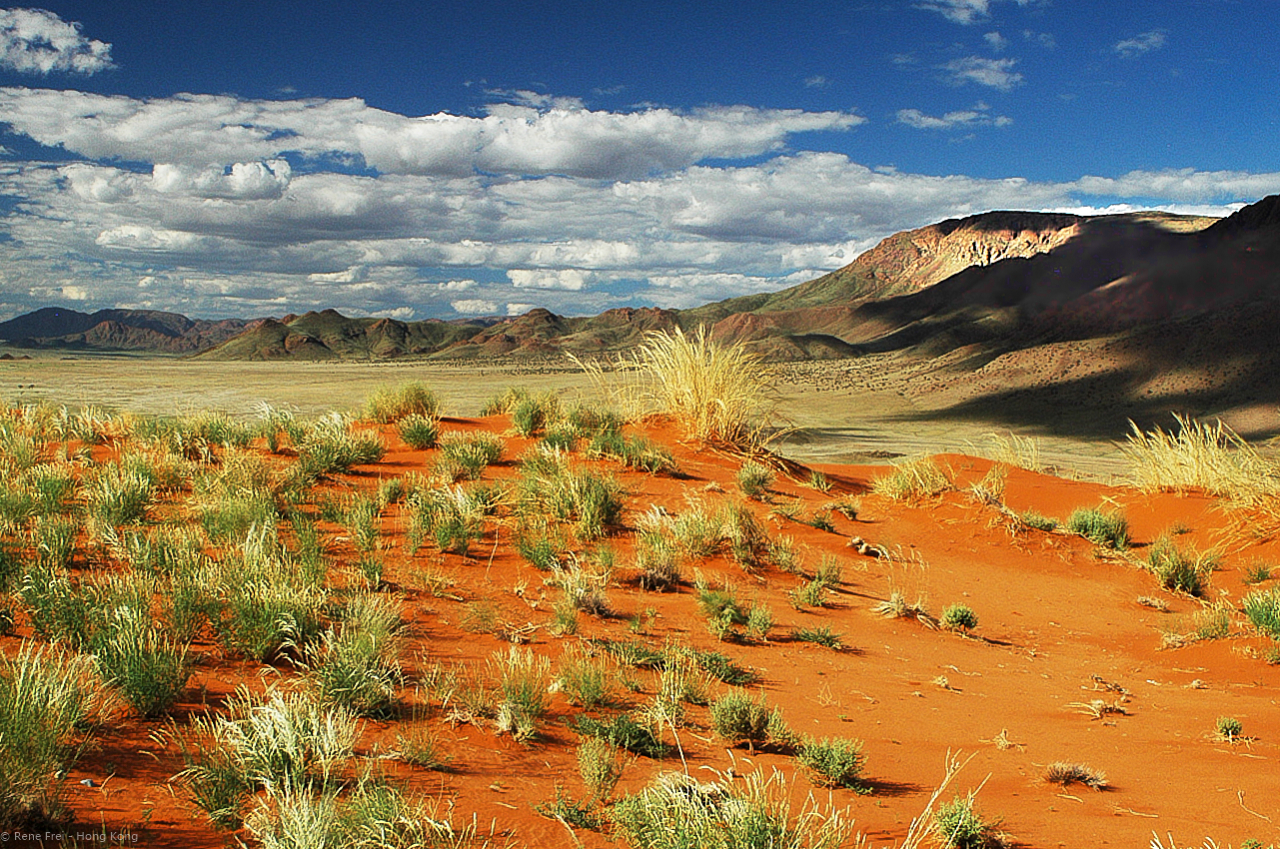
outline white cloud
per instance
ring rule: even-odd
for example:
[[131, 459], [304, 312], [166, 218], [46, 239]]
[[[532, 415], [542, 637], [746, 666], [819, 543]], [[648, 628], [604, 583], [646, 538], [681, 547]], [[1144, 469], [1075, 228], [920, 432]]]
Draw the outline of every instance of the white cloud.
[[991, 59], [975, 56], [970, 56], [951, 61], [942, 67], [948, 74], [948, 78], [953, 84], [961, 85], [970, 82], [1007, 91], [1023, 82], [1023, 75], [1011, 70], [1018, 60], [1012, 58], [998, 59]]
[[499, 311], [499, 305], [493, 301], [481, 299], [459, 299], [450, 302], [451, 307], [457, 312], [462, 314], [475, 315], [493, 314]]
[[400, 320], [412, 320], [416, 314], [415, 308], [408, 306], [403, 306], [395, 308], [375, 311], [368, 314], [372, 317], [379, 318], [390, 318]]
[[1164, 46], [1167, 40], [1167, 31], [1162, 29], [1155, 29], [1140, 34], [1131, 38], [1117, 42], [1113, 48], [1116, 53], [1124, 57], [1129, 58], [1141, 55], [1159, 49]]
[[54, 72], [66, 72], [85, 75], [91, 75], [114, 67], [110, 56], [111, 45], [100, 41], [87, 39], [80, 33], [80, 23], [64, 21], [55, 14], [45, 9], [0, 9], [0, 67], [24, 73], [47, 75]]
[[537, 304], [528, 303], [510, 302], [506, 304], [507, 316], [521, 316], [536, 308]]
[[987, 33], [983, 36], [984, 40], [992, 50], [999, 52], [1005, 49], [1008, 45], [1008, 40], [997, 31]]
[[0, 88], [0, 111], [14, 130], [48, 146], [61, 146], [92, 159], [117, 159], [180, 166], [174, 184], [219, 196], [255, 191], [262, 197], [288, 183], [280, 156], [290, 152], [314, 159], [333, 157], [361, 160], [383, 173], [468, 177], [476, 172], [525, 175], [558, 174], [599, 179], [619, 179], [678, 169], [708, 158], [743, 158], [779, 150], [791, 134], [817, 130], [847, 130], [866, 121], [854, 113], [727, 106], [707, 107], [686, 113], [660, 108], [615, 113], [557, 106], [546, 111], [518, 104], [491, 108], [491, 114], [479, 118], [443, 113], [415, 118], [371, 108], [359, 99], [256, 101], [209, 95], [186, 95], [150, 100], [41, 89]]
[[931, 129], [946, 130], [960, 128], [971, 128], [977, 126], [989, 126], [1004, 127], [1014, 123], [1010, 117], [989, 114], [990, 107], [983, 103], [979, 103], [973, 109], [948, 112], [940, 117], [930, 116], [916, 109], [902, 109], [897, 112], [897, 121], [919, 129]]
[[[171, 128], [156, 110], [127, 134], [165, 154], [146, 172], [104, 162], [46, 163], [0, 161], [0, 195], [18, 199], [0, 224], [0, 288], [6, 303], [100, 306], [134, 303], [196, 315], [264, 315], [332, 306], [373, 315], [496, 315], [529, 301], [564, 314], [583, 314], [623, 305], [693, 306], [728, 296], [776, 289], [842, 266], [886, 235], [936, 221], [996, 209], [1104, 208], [1118, 204], [1212, 210], [1280, 191], [1280, 175], [1243, 172], [1143, 171], [1054, 182], [911, 173], [864, 165], [838, 153], [786, 152], [736, 167], [698, 164], [610, 180], [573, 174], [335, 173], [321, 154], [332, 139], [355, 138], [345, 121], [388, 115], [351, 101], [300, 101], [278, 107], [300, 128], [294, 137], [268, 143], [256, 134], [283, 121], [239, 127], [249, 142], [225, 145], [232, 158], [216, 157], [245, 104], [229, 99], [166, 101]], [[77, 92], [28, 95], [0, 92], [18, 105], [27, 126], [58, 127], [55, 107], [88, 109]], [[905, 109], [898, 120], [927, 129], [959, 129], [1009, 120], [981, 103], [939, 116]], [[180, 125], [205, 133], [212, 153], [204, 160], [185, 158]], [[585, 144], [571, 136], [582, 129], [590, 137], [594, 112], [557, 126], [566, 149]], [[688, 150], [715, 150], [726, 116], [700, 124], [713, 138]], [[288, 144], [300, 152], [291, 170], [274, 146]], [[160, 102], [126, 101], [122, 114], [157, 108]], [[760, 109], [739, 114], [748, 129], [763, 120]], [[698, 124], [697, 116], [639, 112], [662, 123], [671, 115]], [[228, 122], [228, 134], [205, 118], [215, 113]], [[71, 121], [77, 145], [94, 143]], [[111, 98], [92, 101], [108, 112], [121, 105]], [[276, 106], [249, 104], [264, 114]]]
[[180, 193], [202, 198], [216, 198], [250, 200], [278, 199], [287, 188], [291, 178], [292, 170], [288, 162], [282, 159], [274, 159], [264, 162], [234, 163], [228, 168], [213, 166], [198, 169], [188, 166], [160, 163], [153, 166], [152, 180], [157, 191], [168, 193]]
[[815, 75], [806, 78], [803, 82], [804, 86], [808, 88], [827, 88], [830, 84], [828, 78], [822, 75]]
[[990, 16], [990, 0], [932, 0], [932, 2], [924, 2], [917, 4], [917, 8], [938, 12], [953, 22], [966, 25], [975, 23]]
[[[916, 8], [938, 12], [952, 22], [964, 25], [974, 24], [989, 18], [992, 12], [991, 7], [996, 0], [927, 0], [916, 4]], [[1032, 5], [1037, 0], [1014, 0], [1020, 6]]]
[[515, 288], [559, 289], [579, 291], [587, 287], [594, 276], [589, 272], [574, 268], [565, 268], [561, 269], [511, 269], [506, 274]]

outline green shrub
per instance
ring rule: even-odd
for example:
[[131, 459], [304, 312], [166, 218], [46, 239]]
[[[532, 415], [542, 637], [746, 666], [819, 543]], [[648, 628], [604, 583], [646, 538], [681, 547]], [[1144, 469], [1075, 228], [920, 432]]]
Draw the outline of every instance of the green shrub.
[[420, 382], [410, 381], [394, 387], [383, 386], [376, 389], [366, 400], [364, 414], [367, 419], [382, 424], [397, 422], [408, 416], [415, 415], [435, 418], [438, 413], [439, 404], [435, 394]]
[[866, 761], [861, 742], [843, 739], [822, 739], [806, 738], [797, 750], [797, 758], [801, 764], [810, 770], [814, 781], [823, 786], [857, 788]]
[[826, 626], [811, 628], [800, 628], [792, 630], [791, 635], [794, 640], [814, 643], [838, 651], [844, 648], [841, 635], [833, 632]]
[[436, 445], [439, 434], [439, 420], [427, 415], [411, 414], [400, 419], [397, 425], [397, 431], [402, 441], [412, 449], [421, 450], [432, 448]]
[[1233, 743], [1240, 738], [1243, 730], [1242, 723], [1237, 718], [1226, 716], [1217, 717], [1215, 724], [1215, 732], [1220, 739]]
[[678, 470], [674, 457], [667, 449], [642, 437], [629, 437], [616, 430], [604, 430], [593, 436], [587, 448], [587, 456], [605, 458], [615, 460], [628, 467], [655, 474], [660, 473], [673, 474]]
[[751, 748], [768, 740], [772, 713], [766, 706], [763, 697], [755, 701], [744, 693], [733, 691], [716, 700], [711, 706], [710, 712], [712, 727], [717, 736], [731, 744], [747, 743]]
[[1018, 515], [1019, 521], [1025, 526], [1032, 529], [1050, 532], [1056, 529], [1058, 525], [1058, 521], [1052, 517], [1047, 517], [1032, 509], [1029, 509]]
[[1242, 581], [1247, 584], [1256, 584], [1271, 580], [1274, 576], [1273, 567], [1265, 562], [1253, 562], [1244, 571], [1242, 577]]
[[1116, 513], [1107, 514], [1096, 508], [1078, 508], [1071, 513], [1067, 521], [1067, 529], [1088, 539], [1097, 545], [1118, 550], [1125, 550], [1130, 542], [1127, 521], [1124, 516]]
[[1247, 617], [1255, 627], [1275, 638], [1280, 639], [1280, 587], [1273, 587], [1264, 591], [1254, 591], [1245, 596], [1242, 601], [1242, 607]]
[[581, 735], [598, 738], [629, 752], [654, 759], [662, 759], [670, 749], [657, 738], [651, 729], [637, 722], [628, 715], [620, 714], [608, 720], [601, 720], [579, 715], [573, 723], [574, 730]]
[[1216, 565], [1216, 559], [1211, 555], [1202, 555], [1190, 556], [1183, 552], [1166, 537], [1161, 537], [1151, 548], [1148, 558], [1150, 568], [1165, 588], [1177, 592], [1184, 592], [1194, 596], [1202, 596], [1206, 588], [1208, 574]]
[[749, 461], [742, 466], [736, 474], [736, 483], [745, 497], [756, 499], [763, 499], [767, 494], [768, 488], [774, 483], [774, 475], [772, 470], [760, 463], [753, 461]]
[[934, 830], [944, 846], [954, 849], [993, 849], [1001, 845], [997, 832], [997, 824], [990, 823], [983, 819], [974, 807], [972, 798], [958, 798], [939, 805], [934, 814]]
[[977, 627], [978, 618], [975, 612], [966, 605], [957, 603], [948, 606], [944, 609], [939, 620], [943, 627], [953, 630], [965, 631]]

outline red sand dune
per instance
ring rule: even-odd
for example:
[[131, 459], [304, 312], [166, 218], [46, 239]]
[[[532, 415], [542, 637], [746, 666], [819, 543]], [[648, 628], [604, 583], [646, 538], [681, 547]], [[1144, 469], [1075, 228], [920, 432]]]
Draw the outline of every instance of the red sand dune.
[[[1146, 847], [1154, 831], [1190, 846], [1212, 836], [1222, 846], [1280, 838], [1278, 668], [1253, 655], [1264, 644], [1236, 614], [1231, 637], [1162, 650], [1161, 630], [1201, 606], [1198, 601], [1161, 590], [1152, 574], [1121, 558], [1103, 557], [1081, 537], [1035, 531], [1013, 534], [1003, 514], [962, 491], [991, 468], [989, 460], [947, 456], [959, 490], [913, 505], [864, 494], [856, 522], [836, 514], [834, 534], [768, 514], [769, 505], [749, 502], [771, 533], [793, 536], [809, 569], [827, 554], [844, 564], [844, 582], [825, 609], [795, 610], [785, 595], [805, 579], [776, 570], [750, 575], [723, 557], [699, 566], [709, 580], [736, 585], [740, 600], [769, 604], [776, 620], [769, 643], [720, 644], [707, 630], [690, 586], [666, 593], [647, 592], [628, 582], [633, 536], [623, 528], [614, 533], [619, 581], [608, 591], [614, 618], [581, 617], [578, 637], [555, 638], [544, 626], [533, 632], [532, 648], [553, 660], [582, 637], [640, 638], [659, 646], [669, 639], [723, 652], [761, 676], [754, 686], [798, 733], [864, 740], [869, 793], [834, 790], [829, 799], [848, 811], [873, 847], [899, 845], [940, 779], [949, 751], [974, 755], [945, 798], [981, 786], [976, 807], [1001, 823], [1012, 845], [1030, 847]], [[444, 774], [379, 760], [378, 768], [452, 809], [454, 819], [500, 835], [495, 845], [574, 846], [564, 826], [533, 811], [562, 785], [570, 795], [583, 796], [568, 719], [578, 712], [558, 695], [541, 741], [524, 746], [496, 733], [490, 725], [435, 723], [455, 769]], [[547, 624], [557, 592], [511, 549], [509, 529], [490, 531], [469, 557], [404, 552], [402, 522], [395, 514], [386, 518], [389, 572], [411, 626], [407, 672], [433, 661], [477, 663], [508, 646], [495, 636], [461, 630], [462, 603], [432, 596], [420, 584], [419, 569], [434, 563], [455, 579], [458, 596], [491, 601], [510, 625]], [[182, 765], [175, 747], [156, 737], [166, 726], [124, 715], [103, 731], [68, 779], [78, 823], [85, 827], [134, 830], [143, 846], [194, 849], [226, 845], [169, 779]], [[1147, 494], [1011, 469], [1003, 496], [1008, 507], [1064, 519], [1072, 509], [1107, 501], [1126, 511], [1140, 558], [1145, 545], [1181, 524], [1180, 543], [1224, 552], [1208, 594], [1239, 606], [1243, 569], [1257, 558], [1280, 563], [1276, 541], [1250, 538], [1211, 499], [1200, 495]], [[651, 476], [604, 463], [628, 488], [628, 527], [653, 504], [677, 515], [695, 501], [740, 500], [733, 478], [741, 460], [681, 441], [662, 423], [647, 426], [647, 435], [672, 447], [684, 477]], [[296, 673], [227, 657], [214, 642], [199, 642], [199, 666], [175, 718], [179, 724], [247, 681], [257, 685]], [[769, 769], [797, 772], [797, 793], [810, 787], [792, 756], [727, 749], [711, 732], [706, 708], [692, 708], [681, 738], [690, 771]], [[980, 619], [971, 637], [929, 628], [914, 620], [882, 618], [870, 609], [894, 588], [925, 597], [934, 616], [954, 601], [969, 605]], [[806, 516], [842, 493], [865, 493], [884, 468], [827, 466], [831, 494], [779, 475], [773, 500], [802, 499]], [[389, 452], [382, 462], [341, 478], [340, 487], [373, 488], [379, 480], [430, 467], [435, 451], [409, 451], [385, 428]], [[1043, 769], [1054, 761], [1076, 761], [1107, 773], [1107, 791], [1046, 784]], [[660, 764], [642, 758], [629, 765], [617, 793], [638, 790], [659, 771], [681, 768], [673, 756]], [[841, 633], [847, 650], [839, 652], [788, 638], [791, 628], [817, 626]], [[366, 755], [394, 740], [394, 722], [368, 721], [358, 750]], [[1232, 745], [1213, 739], [1216, 717], [1239, 717], [1250, 740]], [[445, 419], [443, 429], [505, 431], [508, 420]], [[1093, 720], [1073, 706], [1098, 698], [1124, 711]], [[847, 543], [856, 535], [893, 553], [892, 559], [858, 555]], [[606, 836], [580, 830], [575, 837], [588, 847], [612, 845]], [[485, 480], [516, 474], [510, 461], [487, 470]], [[1169, 613], [1141, 606], [1139, 596], [1163, 598]], [[645, 689], [636, 703], [653, 694], [654, 674], [637, 670]], [[512, 437], [506, 456], [516, 458], [531, 441]], [[332, 552], [340, 560], [352, 556], [349, 543], [339, 542]], [[644, 618], [642, 635], [630, 632], [627, 616]], [[0, 645], [10, 655], [25, 628]]]

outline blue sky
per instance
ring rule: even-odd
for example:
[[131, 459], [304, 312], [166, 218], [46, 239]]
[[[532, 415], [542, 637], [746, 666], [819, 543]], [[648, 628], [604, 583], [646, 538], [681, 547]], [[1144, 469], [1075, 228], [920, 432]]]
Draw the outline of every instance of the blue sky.
[[535, 306], [578, 315], [618, 306], [691, 306], [735, 295], [779, 289], [843, 266], [887, 234], [992, 208], [1105, 212], [1149, 207], [1220, 215], [1279, 190], [1280, 10], [1274, 1], [898, 0], [792, 3], [383, 3], [363, 6], [324, 2], [183, 4], [114, 0], [0, 9], [0, 318], [45, 305], [165, 309], [208, 317], [277, 315], [330, 306], [349, 314], [415, 318], [518, 314]]

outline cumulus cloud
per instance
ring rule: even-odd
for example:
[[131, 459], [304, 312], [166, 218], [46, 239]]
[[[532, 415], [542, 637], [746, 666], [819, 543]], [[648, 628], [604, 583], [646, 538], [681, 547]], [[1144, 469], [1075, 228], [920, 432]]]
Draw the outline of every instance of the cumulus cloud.
[[[355, 157], [382, 173], [463, 177], [477, 173], [537, 175], [557, 174], [598, 179], [620, 179], [682, 168], [708, 158], [744, 158], [779, 150], [791, 134], [819, 130], [848, 130], [866, 121], [855, 113], [717, 106], [682, 112], [657, 107], [631, 112], [604, 112], [556, 105], [546, 110], [524, 105], [507, 105], [480, 118], [445, 113], [414, 118], [372, 108], [359, 99], [258, 101], [211, 95], [185, 95], [149, 100], [44, 89], [0, 88], [0, 111], [16, 133], [92, 158], [172, 164], [186, 174], [204, 174], [205, 191], [267, 191], [289, 178], [275, 165], [286, 152], [314, 159]], [[217, 175], [217, 168], [232, 168], [232, 173]]]
[[516, 302], [509, 302], [506, 304], [507, 316], [521, 316], [536, 308], [537, 304]]
[[198, 169], [182, 165], [159, 163], [153, 167], [152, 177], [156, 190], [165, 193], [184, 193], [195, 197], [249, 200], [275, 199], [282, 196], [290, 181], [292, 170], [288, 162], [282, 159], [274, 159], [266, 162], [234, 163], [228, 168], [214, 166]]
[[593, 276], [590, 272], [574, 268], [562, 269], [511, 269], [506, 274], [515, 288], [561, 289], [575, 291], [579, 291], [587, 287]]
[[499, 305], [493, 301], [481, 299], [461, 299], [451, 301], [450, 304], [454, 311], [462, 314], [475, 315], [493, 314], [499, 312]]
[[946, 71], [948, 80], [954, 84], [959, 85], [973, 83], [1007, 91], [1024, 82], [1022, 74], [1011, 70], [1018, 60], [1012, 58], [992, 59], [975, 56], [970, 56], [951, 61], [941, 68]]
[[0, 67], [23, 73], [46, 75], [56, 72], [91, 75], [113, 67], [110, 44], [85, 38], [81, 33], [80, 23], [64, 21], [58, 16], [46, 9], [0, 9]]
[[1145, 54], [1162, 48], [1167, 40], [1167, 31], [1162, 29], [1155, 29], [1140, 34], [1131, 38], [1119, 41], [1113, 46], [1113, 50], [1122, 57], [1130, 58]]
[[[369, 315], [499, 315], [537, 305], [565, 314], [592, 313], [615, 306], [694, 306], [724, 297], [776, 289], [845, 265], [884, 236], [931, 222], [996, 209], [1104, 208], [1116, 204], [1212, 209], [1280, 191], [1280, 173], [1143, 171], [1054, 182], [911, 173], [871, 168], [839, 153], [785, 151], [737, 165], [687, 163], [731, 143], [721, 141], [731, 114], [767, 148], [793, 129], [763, 129], [764, 110], [710, 109], [700, 112], [575, 113], [582, 123], [542, 124], [544, 113], [518, 112], [536, 125], [568, 137], [550, 140], [569, 149], [586, 144], [571, 137], [612, 115], [639, 138], [658, 132], [633, 119], [685, 121], [692, 138], [676, 167], [654, 171], [616, 144], [624, 161], [605, 178], [574, 172], [492, 172], [334, 171], [329, 154], [362, 157], [351, 121], [386, 120], [397, 126], [417, 121], [372, 110], [357, 101], [244, 102], [220, 97], [135, 101], [64, 92], [26, 95], [9, 89], [0, 98], [20, 107], [15, 118], [43, 135], [62, 125], [58, 109], [83, 110], [117, 135], [97, 143], [73, 121], [65, 124], [70, 149], [105, 151], [93, 161], [44, 163], [0, 160], [0, 195], [16, 199], [0, 226], [0, 281], [6, 304], [136, 305], [200, 315], [264, 315], [332, 306]], [[898, 120], [923, 129], [958, 129], [1008, 120], [982, 104], [938, 116], [904, 109]], [[183, 126], [209, 142], [203, 154], [185, 140]], [[791, 113], [800, 123], [828, 113]], [[150, 171], [112, 161], [149, 162]], [[117, 118], [94, 118], [89, 105]], [[504, 109], [534, 109], [516, 102]]]
[[1006, 127], [1013, 123], [1012, 119], [1006, 116], [992, 115], [989, 112], [990, 107], [983, 103], [979, 103], [973, 109], [948, 112], [939, 117], [928, 115], [916, 109], [902, 109], [897, 112], [897, 122], [920, 129], [929, 129], [944, 130], [982, 126]]
[[1008, 45], [1008, 40], [997, 31], [989, 32], [984, 35], [984, 40], [992, 50], [999, 52], [1005, 49]]

